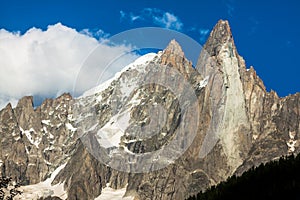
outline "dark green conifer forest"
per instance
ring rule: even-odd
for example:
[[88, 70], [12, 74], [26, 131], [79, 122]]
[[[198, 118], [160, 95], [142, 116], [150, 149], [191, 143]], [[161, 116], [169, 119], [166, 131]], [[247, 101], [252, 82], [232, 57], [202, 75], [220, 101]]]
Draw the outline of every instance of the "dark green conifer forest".
[[213, 186], [204, 192], [200, 192], [195, 196], [188, 198], [188, 200], [255, 200], [260, 199], [267, 200], [271, 199], [294, 200], [300, 200], [300, 155], [295, 157], [292, 155], [287, 157], [283, 157], [276, 161], [272, 161], [266, 164], [262, 164], [256, 168], [252, 168], [244, 173], [239, 177], [233, 176], [227, 179], [227, 181], [221, 183], [216, 186]]

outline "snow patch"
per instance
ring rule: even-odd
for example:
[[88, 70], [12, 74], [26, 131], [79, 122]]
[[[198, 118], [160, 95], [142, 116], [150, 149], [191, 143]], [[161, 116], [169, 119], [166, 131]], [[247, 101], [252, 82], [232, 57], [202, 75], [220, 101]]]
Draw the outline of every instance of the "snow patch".
[[127, 84], [124, 82], [122, 82], [120, 86], [120, 89], [122, 93], [123, 98], [125, 97], [129, 97], [130, 93], [136, 88], [136, 86], [133, 82], [133, 84], [128, 84], [127, 82]]
[[[116, 73], [115, 76], [101, 84], [100, 85], [93, 88], [84, 92], [82, 96], [78, 97], [78, 99], [96, 94], [101, 92], [108, 88], [113, 81], [118, 79], [121, 75], [124, 72], [129, 69], [134, 67], [143, 65], [150, 61], [154, 59], [157, 54], [155, 53], [149, 53], [142, 56], [137, 59], [132, 63], [124, 67], [121, 71]], [[100, 99], [101, 101], [101, 96]]]
[[34, 199], [45, 198], [49, 196], [53, 196], [52, 197], [56, 196], [64, 200], [67, 199], [67, 193], [64, 189], [64, 183], [60, 183], [55, 185], [51, 185], [52, 182], [57, 175], [66, 165], [67, 164], [63, 164], [54, 171], [51, 175], [51, 177], [42, 182], [33, 185], [21, 186], [20, 189], [23, 193], [22, 194], [15, 197], [15, 199], [22, 200]]
[[166, 132], [161, 132], [161, 135], [165, 137], [167, 134]]
[[47, 129], [44, 125], [43, 127], [43, 131], [46, 133], [48, 133]]
[[99, 93], [103, 91], [107, 88], [109, 87], [113, 80], [115, 80], [114, 76], [113, 78], [110, 79], [101, 84], [100, 85], [93, 88], [84, 92], [82, 96], [79, 97], [79, 99], [85, 97], [93, 95], [97, 93]]
[[203, 170], [199, 169], [197, 169], [190, 173], [191, 174], [195, 174], [196, 173], [203, 172]]
[[54, 139], [54, 135], [50, 133], [49, 132], [49, 137], [50, 139]]
[[209, 76], [207, 76], [201, 81], [200, 81], [199, 85], [198, 83], [198, 88], [203, 88], [208, 84]]
[[67, 119], [70, 121], [74, 121], [73, 115], [72, 114], [68, 114]]
[[77, 123], [78, 123], [82, 121], [86, 118], [92, 117], [95, 116], [91, 113], [89, 113], [85, 114], [83, 117], [81, 113], [78, 117], [77, 115], [76, 122]]
[[126, 140], [123, 142], [127, 143], [131, 143], [141, 141], [143, 140], [132, 139], [130, 140]]
[[146, 54], [138, 58], [131, 64], [129, 65], [142, 65], [147, 63], [148, 62], [153, 60], [157, 54], [155, 53], [149, 53], [147, 54]]
[[73, 124], [67, 123], [66, 124], [66, 128], [71, 131], [74, 132], [78, 129], [76, 128], [75, 128], [71, 125]]
[[43, 151], [43, 152], [48, 151], [54, 150], [56, 148], [53, 146], [52, 146], [45, 148]]
[[125, 131], [129, 124], [130, 114], [127, 113], [129, 112], [124, 112], [126, 113], [118, 114], [112, 117], [108, 123], [98, 131], [97, 135], [98, 137], [98, 142], [105, 148], [114, 147], [118, 147], [120, 142], [121, 137], [124, 135], [124, 131]]
[[42, 120], [42, 123], [49, 126], [50, 124], [50, 120]]
[[28, 150], [27, 146], [25, 146], [25, 150], [27, 154], [29, 154], [29, 150]]
[[52, 166], [52, 165], [53, 164], [48, 161], [44, 159], [44, 161], [47, 165]]
[[294, 131], [289, 131], [289, 136], [290, 138], [288, 142], [286, 143], [288, 147], [288, 152], [289, 152], [293, 153], [295, 150], [295, 146], [297, 142], [297, 140], [295, 140], [296, 132]]
[[20, 132], [21, 130], [22, 134], [25, 134], [31, 144], [35, 145], [38, 149], [40, 147], [38, 146], [41, 141], [41, 138], [36, 138], [36, 140], [34, 140], [31, 134], [36, 132], [35, 131], [33, 128], [31, 128], [28, 130], [23, 130], [20, 126]]
[[87, 132], [93, 131], [98, 125], [98, 123], [97, 123], [91, 127]]
[[295, 145], [297, 141], [293, 141], [289, 140], [291, 141], [287, 142], [287, 145], [289, 149], [287, 150], [290, 152], [294, 152], [295, 150]]
[[296, 132], [294, 131], [289, 131], [289, 135], [290, 139], [294, 140], [295, 138]]
[[107, 184], [107, 187], [103, 188], [100, 195], [94, 199], [97, 200], [132, 200], [135, 198], [130, 196], [128, 197], [124, 197], [126, 190], [126, 188], [118, 189], [114, 189], [108, 186]]
[[129, 121], [131, 117], [130, 112], [132, 107], [139, 104], [141, 99], [137, 99], [138, 93], [138, 91], [128, 104], [128, 105], [132, 105], [130, 107], [112, 117], [111, 118], [97, 133], [97, 139], [99, 143], [102, 147], [106, 148], [115, 147], [119, 147], [119, 145], [121, 138], [124, 134], [125, 131], [129, 125]]

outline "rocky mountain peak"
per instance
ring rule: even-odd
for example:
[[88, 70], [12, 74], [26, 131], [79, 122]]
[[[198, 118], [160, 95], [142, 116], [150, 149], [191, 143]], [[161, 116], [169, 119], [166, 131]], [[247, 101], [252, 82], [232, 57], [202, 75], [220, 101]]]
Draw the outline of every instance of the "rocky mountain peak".
[[213, 29], [204, 47], [204, 48], [208, 53], [210, 56], [214, 56], [218, 55], [220, 51], [222, 46], [227, 43], [227, 44], [231, 46], [230, 48], [233, 49], [235, 49], [235, 47], [232, 35], [231, 29], [227, 20], [219, 20], [218, 22]]
[[213, 34], [217, 33], [223, 38], [233, 37], [232, 36], [232, 34], [230, 26], [228, 21], [226, 20], [219, 20], [213, 29]]
[[179, 43], [174, 39], [170, 41], [170, 42], [164, 51], [165, 52], [171, 54], [175, 54], [182, 57], [184, 56], [184, 53]]
[[186, 78], [190, 76], [189, 74], [191, 74], [194, 70], [192, 66], [192, 63], [186, 58], [182, 49], [180, 45], [177, 41], [173, 39], [170, 42], [166, 48], [161, 55], [159, 63], [165, 65], [176, 68], [179, 72], [185, 76]]
[[[231, 67], [237, 66], [237, 69], [243, 68], [244, 72], [246, 68], [244, 60], [238, 53], [234, 42], [230, 26], [228, 20], [219, 20], [217, 24], [216, 24], [211, 32], [209, 37], [202, 50], [197, 64], [197, 68], [201, 75], [205, 77], [206, 76], [211, 76], [212, 73], [217, 73], [221, 72], [224, 74], [224, 78], [229, 77], [227, 71], [236, 70]], [[226, 79], [225, 82], [229, 82]]]
[[9, 103], [5, 106], [4, 110], [9, 111], [13, 110], [12, 109], [12, 107], [11, 103]]
[[26, 96], [22, 98], [21, 98], [18, 103], [17, 106], [17, 108], [33, 108], [33, 97], [31, 96]]
[[[214, 28], [201, 53], [196, 71], [189, 60], [185, 58], [183, 51], [177, 41], [172, 40], [163, 52], [151, 56], [138, 64], [132, 64], [103, 89], [94, 93], [73, 100], [70, 94], [64, 94], [55, 99], [47, 99], [39, 107], [33, 108], [33, 97], [23, 97], [15, 109], [8, 104], [5, 109], [0, 111], [0, 175], [10, 177], [21, 184], [24, 199], [47, 199], [51, 198], [72, 199], [100, 199], [112, 190], [111, 197], [116, 192], [129, 199], [183, 199], [220, 182], [235, 174], [239, 174], [252, 167], [288, 154], [300, 152], [300, 123], [300, 93], [280, 99], [274, 91], [268, 93], [253, 67], [247, 70], [243, 59], [237, 54], [228, 21], [220, 20]], [[120, 170], [117, 166], [132, 166], [143, 161], [140, 157], [134, 158], [129, 156], [127, 160], [120, 156], [125, 149], [131, 155], [155, 152], [172, 142], [175, 138], [184, 138], [180, 145], [174, 145], [166, 154], [150, 157], [151, 165], [168, 163], [166, 167], [144, 173], [128, 173], [125, 167]], [[189, 141], [191, 129], [197, 127], [197, 132], [193, 142], [177, 160], [173, 161], [170, 157]], [[103, 145], [105, 156], [96, 151], [90, 151], [89, 146], [102, 151], [94, 142]], [[108, 165], [96, 155], [107, 158], [111, 155], [116, 155]], [[190, 109], [194, 102], [200, 110]], [[183, 135], [175, 135], [176, 130], [182, 130]], [[159, 83], [176, 83], [162, 87]], [[188, 101], [195, 93], [195, 101]], [[183, 93], [173, 90], [171, 86], [175, 87]], [[37, 189], [40, 193], [32, 198]], [[192, 92], [186, 93], [188, 88], [192, 88]], [[160, 105], [166, 112], [160, 112]], [[153, 124], [155, 118], [160, 124]], [[145, 84], [144, 77], [150, 84]], [[151, 84], [158, 80], [158, 84]], [[195, 113], [201, 117], [196, 118]]]

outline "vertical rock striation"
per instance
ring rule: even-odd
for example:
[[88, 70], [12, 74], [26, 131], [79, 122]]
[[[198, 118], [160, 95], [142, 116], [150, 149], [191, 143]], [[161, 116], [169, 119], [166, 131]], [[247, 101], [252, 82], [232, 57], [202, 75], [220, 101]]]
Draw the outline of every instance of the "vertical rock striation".
[[[108, 186], [114, 189], [126, 188], [126, 196], [138, 199], [183, 199], [222, 181], [234, 174], [238, 175], [253, 166], [276, 159], [283, 155], [299, 154], [300, 112], [300, 93], [281, 98], [274, 91], [268, 92], [252, 66], [247, 70], [245, 62], [237, 51], [228, 22], [220, 20], [213, 29], [199, 57], [196, 69], [192, 67], [192, 63], [186, 59], [180, 45], [174, 39], [164, 50], [143, 63], [133, 64], [113, 80], [109, 86], [86, 96], [74, 99], [67, 93], [53, 100], [48, 99], [40, 106], [34, 109], [32, 97], [23, 97], [14, 109], [9, 103], [0, 113], [0, 176], [9, 176], [22, 185], [34, 184], [46, 180], [58, 166], [66, 165], [54, 179], [53, 184], [63, 183], [69, 199], [94, 199], [100, 195], [103, 189]], [[184, 124], [184, 137], [181, 144], [163, 157], [153, 158], [153, 162], [162, 163], [170, 163], [167, 167], [146, 173], [130, 173], [114, 169], [95, 158], [84, 141], [77, 136], [87, 136], [91, 146], [95, 145], [95, 141], [102, 141], [96, 130], [111, 130], [111, 135], [118, 131], [118, 120], [128, 119], [127, 125], [114, 145], [107, 148], [107, 153], [122, 149], [132, 153], [142, 153], [155, 151], [174, 139], [174, 133], [187, 118], [191, 124]], [[188, 112], [182, 115], [181, 109], [187, 110], [187, 107], [179, 107], [180, 100], [174, 93], [159, 85], [149, 84], [128, 92], [135, 85], [140, 86], [148, 77], [154, 82], [159, 73], [164, 80], [176, 80], [178, 90], [185, 87], [179, 80], [181, 76], [193, 90], [197, 100], [197, 121], [193, 121], [195, 113]], [[156, 113], [157, 119], [164, 122], [157, 125], [157, 133], [138, 141], [137, 137], [150, 130], [146, 128], [151, 123], [149, 107], [154, 107], [158, 104], [163, 105], [167, 113]], [[182, 156], [175, 160], [168, 160], [168, 156], [175, 152], [191, 139], [192, 143]], [[152, 69], [158, 66], [169, 66], [158, 72]], [[149, 75], [144, 80], [138, 76], [141, 72]], [[177, 71], [180, 77], [170, 75], [172, 70]], [[195, 138], [189, 133], [196, 127]]]

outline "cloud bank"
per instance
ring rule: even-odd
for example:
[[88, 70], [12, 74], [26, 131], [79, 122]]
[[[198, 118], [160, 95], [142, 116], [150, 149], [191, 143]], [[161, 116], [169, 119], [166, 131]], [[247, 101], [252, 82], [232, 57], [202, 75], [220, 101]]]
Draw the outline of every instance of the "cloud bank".
[[[18, 99], [26, 95], [30, 95], [42, 97], [55, 97], [65, 92], [72, 92], [77, 75], [82, 65], [95, 48], [103, 48], [105, 51], [98, 51], [103, 54], [98, 56], [97, 61], [106, 62], [127, 52], [129, 48], [122, 46], [110, 46], [100, 42], [109, 36], [102, 31], [92, 32], [86, 29], [79, 32], [74, 29], [70, 28], [59, 23], [48, 27], [45, 31], [36, 28], [32, 28], [22, 35], [18, 32], [12, 32], [2, 29], [0, 31], [0, 78], [1, 82], [0, 87], [0, 109], [4, 107], [10, 101], [14, 106]], [[94, 85], [85, 85], [80, 89], [83, 91]], [[88, 77], [94, 72], [87, 70], [85, 76]], [[99, 40], [95, 39], [95, 36], [98, 36]]]

